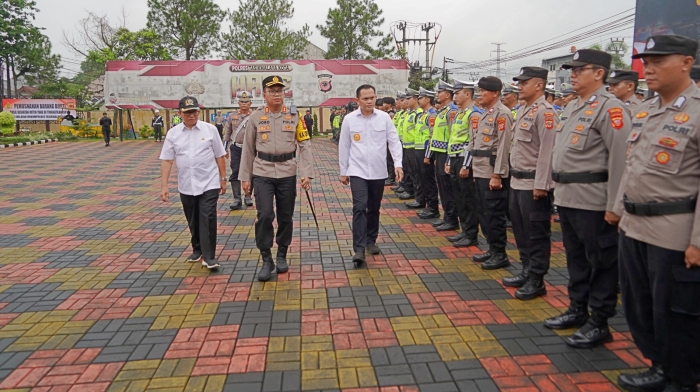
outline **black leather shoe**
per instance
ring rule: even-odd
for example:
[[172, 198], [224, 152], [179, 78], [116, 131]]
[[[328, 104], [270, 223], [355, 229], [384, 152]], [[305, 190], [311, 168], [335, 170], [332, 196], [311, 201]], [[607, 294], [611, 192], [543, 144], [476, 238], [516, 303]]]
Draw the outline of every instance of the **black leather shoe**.
[[424, 212], [418, 212], [417, 215], [422, 219], [431, 219], [438, 218], [440, 217], [440, 213], [437, 211], [426, 211]]
[[370, 254], [375, 255], [380, 254], [381, 252], [381, 250], [376, 243], [373, 243], [366, 246], [366, 249]]
[[475, 239], [470, 239], [465, 236], [465, 237], [458, 241], [451, 243], [455, 247], [465, 247], [476, 246], [479, 244], [478, 239], [474, 238]]
[[462, 240], [464, 238], [466, 238], [466, 233], [462, 232], [454, 236], [450, 236], [446, 237], [447, 240], [454, 243], [455, 242]]
[[406, 200], [413, 199], [415, 196], [406, 192], [405, 192], [397, 195], [400, 200]]
[[503, 285], [507, 287], [513, 287], [520, 288], [524, 286], [528, 280], [529, 274], [527, 271], [523, 271], [518, 275], [510, 277], [504, 277], [502, 280]]
[[238, 210], [242, 208], [242, 204], [240, 200], [234, 200], [233, 204], [230, 205], [230, 209], [233, 210]]
[[558, 330], [579, 327], [585, 324], [589, 317], [588, 311], [586, 306], [580, 306], [578, 307], [570, 308], [558, 316], [550, 318], [544, 320], [544, 326], [548, 328]]
[[288, 265], [286, 257], [287, 253], [287, 247], [279, 247], [277, 252], [276, 259], [277, 264], [276, 267], [278, 273], [286, 273], [288, 270]]
[[260, 270], [258, 276], [258, 280], [262, 282], [268, 281], [271, 277], [272, 272], [275, 268], [275, 265], [272, 259], [271, 251], [267, 251], [262, 253], [263, 265]]
[[697, 385], [694, 385], [684, 386], [674, 382], [671, 382], [664, 390], [664, 392], [695, 392], [699, 391]]
[[515, 298], [522, 300], [531, 300], [546, 294], [546, 287], [544, 281], [542, 277], [535, 274], [530, 274], [529, 278], [526, 284], [515, 292]]
[[432, 226], [437, 228], [437, 227], [441, 226], [446, 223], [445, 222], [444, 220], [439, 220], [430, 224], [432, 225]]
[[202, 261], [202, 253], [198, 251], [194, 251], [193, 254], [188, 257], [186, 261], [194, 263], [194, 262], [198, 262]]
[[456, 224], [445, 223], [441, 225], [436, 227], [436, 230], [439, 231], [446, 231], [455, 230], [459, 228], [460, 227]]
[[474, 262], [478, 262], [481, 263], [486, 261], [490, 259], [493, 255], [491, 251], [492, 250], [489, 250], [485, 252], [477, 255], [474, 255], [472, 258]]
[[396, 184], [395, 180], [390, 179], [386, 179], [388, 180], [385, 180], [385, 186], [395, 185]]
[[595, 347], [604, 343], [611, 342], [613, 338], [607, 323], [603, 325], [598, 325], [589, 319], [581, 328], [572, 335], [565, 339], [565, 343], [570, 346], [575, 348], [586, 349]]
[[637, 374], [620, 374], [617, 379], [617, 381], [620, 387], [627, 391], [634, 392], [662, 392], [666, 388], [669, 381], [660, 366], [654, 365], [645, 372]]
[[510, 266], [510, 262], [506, 253], [504, 252], [497, 252], [493, 253], [492, 257], [482, 263], [481, 268], [484, 270], [494, 270]]
[[243, 199], [245, 199], [245, 203], [247, 207], [253, 206], [253, 201], [251, 197], [249, 196], [247, 196]]
[[425, 204], [419, 202], [415, 200], [413, 201], [404, 203], [404, 205], [408, 208], [412, 209], [416, 209], [425, 208]]
[[389, 189], [397, 193], [401, 193], [405, 192], [405, 188], [403, 186], [397, 185], [399, 186], [392, 187]]
[[353, 261], [355, 268], [360, 268], [365, 262], [365, 256], [364, 252], [356, 252], [354, 256], [353, 257]]

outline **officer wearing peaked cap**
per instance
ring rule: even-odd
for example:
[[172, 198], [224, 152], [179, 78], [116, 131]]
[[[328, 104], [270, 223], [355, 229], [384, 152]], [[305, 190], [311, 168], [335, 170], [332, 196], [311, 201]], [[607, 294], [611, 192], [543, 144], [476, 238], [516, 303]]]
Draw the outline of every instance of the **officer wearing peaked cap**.
[[293, 233], [293, 217], [297, 186], [296, 181], [298, 169], [301, 175], [301, 186], [306, 190], [310, 189], [310, 180], [313, 176], [313, 160], [308, 132], [301, 124], [299, 116], [284, 104], [284, 90], [286, 86], [281, 77], [274, 75], [263, 79], [263, 94], [266, 104], [251, 114], [245, 128], [245, 132], [239, 177], [245, 192], [249, 193], [253, 181], [256, 195], [257, 220], [255, 224], [255, 232], [256, 244], [261, 253], [263, 265], [258, 274], [258, 281], [268, 281], [275, 266], [271, 252], [274, 233], [275, 205], [278, 226], [276, 235], [277, 249], [277, 272], [284, 273], [288, 271], [287, 252]]
[[413, 180], [409, 172], [408, 150], [406, 146], [404, 131], [404, 127], [408, 112], [409, 98], [404, 90], [404, 92], [398, 92], [397, 107], [400, 110], [394, 118], [396, 122], [396, 127], [402, 146], [402, 164], [404, 171], [404, 176], [402, 182], [395, 187], [389, 188], [392, 190], [401, 198], [405, 200], [414, 197], [414, 187]]
[[440, 198], [443, 206], [444, 214], [443, 222], [437, 222], [433, 225], [441, 224], [436, 226], [436, 230], [441, 231], [456, 230], [459, 226], [457, 211], [455, 203], [455, 198], [450, 177], [448, 148], [451, 134], [451, 128], [458, 112], [458, 108], [453, 102], [454, 90], [454, 86], [444, 81], [440, 80], [437, 86], [437, 100], [441, 107], [437, 115], [434, 126], [429, 150], [427, 151], [435, 162], [436, 171], [435, 175], [437, 181]]
[[418, 216], [423, 219], [439, 218], [438, 195], [438, 190], [435, 178], [435, 165], [434, 160], [426, 156], [426, 149], [429, 149], [429, 143], [437, 112], [433, 107], [434, 102], [435, 92], [429, 91], [421, 87], [419, 91], [418, 104], [423, 111], [418, 117], [414, 159], [420, 176], [423, 193], [426, 205], [424, 210], [416, 212]]
[[[250, 115], [251, 101], [251, 97], [249, 93], [245, 91], [239, 91], [236, 95], [238, 100], [239, 108], [237, 112], [229, 114], [225, 127], [224, 144], [227, 151], [230, 144], [230, 152], [231, 160], [230, 165], [232, 172], [230, 178], [234, 199], [233, 204], [230, 206], [231, 210], [237, 210], [242, 207], [241, 190], [241, 183], [238, 179], [246, 124]], [[249, 193], [245, 193], [245, 205], [252, 206], [252, 199]]]
[[638, 87], [639, 76], [638, 72], [629, 70], [615, 70], [611, 72], [607, 82], [609, 86], [608, 91], [614, 95], [620, 100], [625, 103], [633, 115], [636, 111], [637, 107], [641, 104], [640, 100], [636, 98], [635, 93]]
[[[416, 161], [415, 156], [416, 152], [415, 147], [418, 128], [418, 117], [423, 112], [418, 103], [419, 91], [408, 88], [406, 90], [408, 105], [408, 113], [403, 125], [404, 146], [408, 155], [407, 161], [411, 175], [415, 192], [414, 194], [415, 200], [411, 202], [406, 202], [405, 206], [412, 209], [425, 208], [425, 201], [422, 185], [422, 177], [420, 173], [420, 167], [416, 165]], [[412, 198], [412, 196], [406, 194], [402, 194], [398, 197], [403, 200]]]
[[617, 380], [622, 388], [632, 391], [697, 391], [700, 380], [700, 266], [700, 210], [697, 206], [700, 182], [700, 88], [689, 77], [698, 47], [698, 41], [677, 35], [658, 35], [647, 38], [644, 51], [632, 57], [643, 59], [648, 87], [659, 95], [642, 103], [632, 121], [632, 130], [628, 138], [626, 167], [615, 203], [613, 223], [622, 215], [620, 225], [620, 277], [622, 300], [630, 332], [640, 351], [653, 365], [648, 371], [634, 375], [620, 375]]
[[610, 53], [589, 49], [581, 49], [574, 54], [573, 61], [562, 66], [571, 70], [571, 84], [580, 96], [568, 105], [556, 130], [556, 138], [552, 161], [555, 203], [559, 212], [569, 276], [568, 292], [570, 299], [569, 309], [559, 316], [545, 320], [545, 326], [554, 329], [581, 328], [564, 341], [575, 348], [590, 348], [612, 340], [612, 335], [608, 326], [608, 319], [616, 314], [618, 272], [617, 259], [618, 230], [616, 226], [608, 223], [605, 218], [611, 214], [623, 171], [627, 138], [631, 125], [630, 116], [624, 104], [605, 90], [604, 84], [612, 59]]
[[694, 65], [691, 70], [690, 74], [690, 78], [697, 84], [700, 86], [700, 65]]
[[498, 77], [489, 76], [480, 79], [478, 83], [481, 93], [483, 106], [485, 111], [478, 120], [472, 122], [471, 132], [472, 142], [470, 146], [470, 151], [476, 191], [477, 215], [482, 232], [489, 245], [488, 252], [473, 256], [474, 261], [482, 262], [481, 269], [490, 270], [502, 268], [511, 265], [505, 250], [507, 244], [506, 227], [506, 210], [508, 206], [507, 200], [509, 189], [509, 154], [512, 137], [512, 126], [513, 118], [509, 108], [500, 102], [500, 94], [504, 84]]
[[543, 278], [550, 268], [551, 244], [551, 215], [552, 203], [550, 191], [553, 186], [551, 179], [552, 152], [555, 140], [555, 130], [560, 121], [552, 105], [543, 98], [548, 73], [546, 69], [538, 67], [523, 67], [514, 80], [519, 82], [520, 97], [527, 103], [519, 109], [513, 128], [513, 144], [511, 150], [510, 213], [514, 235], [522, 266], [521, 274], [513, 277], [503, 277], [503, 286], [519, 288], [515, 293], [516, 298], [523, 300], [531, 300], [547, 293]]
[[476, 207], [476, 199], [473, 172], [470, 168], [472, 160], [469, 149], [472, 138], [470, 132], [472, 121], [478, 121], [481, 113], [474, 105], [473, 97], [477, 86], [473, 83], [454, 80], [454, 87], [455, 91], [454, 98], [458, 111], [452, 125], [447, 149], [449, 161], [445, 165], [449, 171], [451, 186], [455, 196], [455, 207], [461, 232], [455, 236], [447, 237], [448, 241], [452, 242], [455, 247], [465, 247], [478, 245], [478, 221]]

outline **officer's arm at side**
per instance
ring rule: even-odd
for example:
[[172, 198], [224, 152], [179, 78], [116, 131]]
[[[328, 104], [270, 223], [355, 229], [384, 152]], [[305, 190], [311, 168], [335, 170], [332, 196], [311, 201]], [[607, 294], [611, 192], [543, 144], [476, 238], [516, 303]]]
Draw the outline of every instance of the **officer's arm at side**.
[[302, 141], [297, 141], [298, 148], [299, 152], [299, 158], [298, 165], [301, 176], [303, 178], [311, 179], [314, 178], [313, 161], [313, 157], [311, 149], [310, 139]]
[[394, 168], [402, 168], [402, 158], [403, 154], [401, 142], [400, 142], [396, 128], [393, 122], [389, 116], [387, 116], [386, 124], [387, 134], [387, 142], [394, 164]]
[[[256, 128], [255, 123], [251, 118], [247, 123], [245, 129], [241, 131], [245, 133], [239, 170], [238, 180], [243, 181], [250, 182], [252, 177], [253, 165], [255, 157]], [[255, 116], [251, 113], [251, 117]]]
[[500, 113], [496, 120], [496, 130], [499, 134], [496, 158], [494, 169], [494, 174], [499, 175], [502, 177], [507, 177], [509, 173], [509, 154], [512, 138], [512, 117], [509, 112]]
[[347, 120], [342, 124], [338, 147], [339, 153], [339, 158], [340, 176], [347, 176], [347, 172], [349, 164], [351, 142], [350, 138], [351, 138], [348, 122]]
[[[600, 121], [598, 129], [609, 152], [608, 161], [608, 174], [607, 200], [606, 211], [614, 211], [615, 198], [616, 198], [626, 164], [627, 139], [631, 129], [632, 120], [629, 114], [626, 110], [615, 111], [622, 108], [617, 105], [613, 104], [607, 105], [606, 110]], [[618, 122], [613, 123], [610, 111], [614, 111], [616, 116], [622, 116], [622, 125], [616, 125]]]
[[[694, 220], [691, 238], [691, 245], [695, 246], [696, 248], [700, 249], [700, 208], [696, 208], [694, 215]], [[698, 189], [698, 195], [700, 195], [700, 189]]]
[[[559, 117], [553, 109], [547, 109], [538, 116], [537, 129], [540, 141], [540, 145], [539, 154], [537, 160], [536, 171], [534, 185], [534, 189], [543, 190], [549, 190], [554, 187], [551, 179], [553, 151], [556, 137], [556, 130], [560, 121]], [[549, 129], [547, 126], [547, 119], [544, 113], [549, 113], [554, 117]]]

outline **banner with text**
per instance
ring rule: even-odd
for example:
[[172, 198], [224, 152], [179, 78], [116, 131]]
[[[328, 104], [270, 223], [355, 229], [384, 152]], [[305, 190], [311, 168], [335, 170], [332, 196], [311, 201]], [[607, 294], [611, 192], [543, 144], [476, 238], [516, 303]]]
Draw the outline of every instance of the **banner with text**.
[[75, 99], [2, 99], [2, 106], [5, 111], [9, 111], [15, 117], [16, 121], [55, 121], [70, 113], [75, 117], [76, 111], [76, 103]]

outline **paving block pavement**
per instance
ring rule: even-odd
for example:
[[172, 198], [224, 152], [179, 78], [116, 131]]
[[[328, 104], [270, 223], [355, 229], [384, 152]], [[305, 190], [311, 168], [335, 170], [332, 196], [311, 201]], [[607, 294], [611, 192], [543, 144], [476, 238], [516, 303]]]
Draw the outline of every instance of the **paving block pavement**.
[[[611, 322], [615, 340], [592, 350], [575, 350], [564, 344], [564, 337], [574, 331], [550, 331], [541, 322], [568, 307], [566, 264], [559, 225], [553, 222], [552, 268], [547, 278], [548, 296], [525, 303], [514, 298], [514, 290], [501, 285], [500, 278], [518, 273], [521, 268], [511, 231], [507, 250], [513, 264], [505, 270], [484, 271], [470, 258], [487, 248], [482, 236], [479, 247], [455, 248], [444, 238], [454, 232], [439, 233], [408, 209], [387, 187], [382, 205], [378, 242], [383, 254], [368, 257], [365, 268], [355, 269], [352, 262], [351, 190], [338, 181], [337, 147], [327, 139], [312, 139], [317, 177], [310, 192], [318, 219], [318, 230], [303, 192], [297, 191], [293, 242], [289, 250], [290, 270], [263, 283], [254, 280], [261, 263], [254, 239], [255, 207], [231, 212], [231, 191], [219, 199], [217, 256], [223, 266], [215, 272], [184, 262], [189, 250], [189, 234], [177, 195], [166, 203], [159, 200], [159, 144], [145, 141], [114, 142], [109, 149], [97, 142], [55, 143], [1, 152], [0, 164], [6, 170], [0, 181], [0, 390], [35, 391], [289, 391], [339, 390], [350, 391], [615, 391], [617, 374], [635, 372], [649, 365], [632, 342], [621, 308]], [[170, 189], [176, 193], [174, 173]]]

